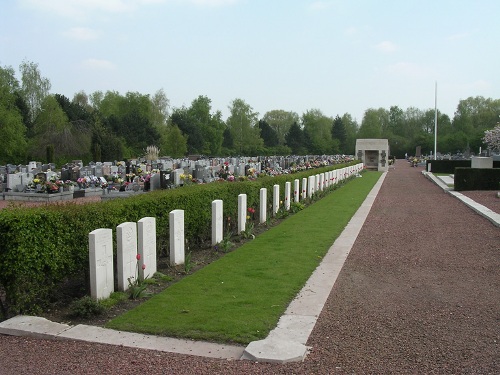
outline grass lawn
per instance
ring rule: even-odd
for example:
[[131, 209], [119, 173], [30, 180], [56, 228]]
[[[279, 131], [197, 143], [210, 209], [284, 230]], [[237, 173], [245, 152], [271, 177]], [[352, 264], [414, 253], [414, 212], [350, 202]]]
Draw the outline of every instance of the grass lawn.
[[291, 301], [301, 289], [337, 237], [338, 237], [381, 175], [381, 172], [365, 172], [362, 178], [355, 178], [305, 209], [287, 218], [283, 222], [258, 236], [255, 240], [249, 242], [149, 299], [139, 306], [110, 321], [105, 327], [121, 330], [174, 337], [180, 337], [210, 341], [246, 344], [264, 338], [273, 329]]

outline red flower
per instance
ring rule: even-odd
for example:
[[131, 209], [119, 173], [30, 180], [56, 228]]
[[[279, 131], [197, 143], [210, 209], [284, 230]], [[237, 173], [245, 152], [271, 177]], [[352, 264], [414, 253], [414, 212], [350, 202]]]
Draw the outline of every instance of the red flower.
[[144, 263], [142, 266], [142, 270], [145, 270], [146, 269], [146, 265]]
[[139, 260], [141, 259], [141, 255], [139, 253], [136, 255], [136, 259]]

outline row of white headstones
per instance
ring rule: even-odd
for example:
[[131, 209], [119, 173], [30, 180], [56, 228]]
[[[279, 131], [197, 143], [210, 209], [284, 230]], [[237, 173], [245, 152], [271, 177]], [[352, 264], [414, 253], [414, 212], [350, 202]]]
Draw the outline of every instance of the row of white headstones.
[[[157, 269], [156, 242], [156, 217], [144, 217], [137, 222], [125, 222], [116, 227], [117, 245], [117, 274], [119, 291], [126, 291], [132, 283], [153, 276]], [[101, 228], [93, 231], [89, 234], [89, 252], [91, 297], [97, 300], [108, 298], [114, 290], [113, 238], [112, 229]], [[315, 192], [321, 191], [348, 178], [354, 174], [358, 174], [363, 168], [363, 163], [303, 178], [301, 187], [299, 179], [294, 180], [293, 198], [291, 181], [285, 183], [284, 201], [280, 201], [280, 185], [273, 185], [272, 215], [276, 215], [281, 207], [285, 210], [290, 210], [292, 199], [296, 202], [312, 197]], [[185, 264], [184, 210], [177, 209], [169, 212], [170, 260], [170, 264], [174, 266]], [[213, 200], [212, 205], [212, 246], [220, 243], [223, 239], [223, 200]], [[247, 194], [238, 194], [238, 214], [237, 219], [238, 233], [245, 231], [247, 218]], [[259, 223], [265, 223], [267, 219], [267, 189], [263, 187], [260, 191], [259, 214]]]

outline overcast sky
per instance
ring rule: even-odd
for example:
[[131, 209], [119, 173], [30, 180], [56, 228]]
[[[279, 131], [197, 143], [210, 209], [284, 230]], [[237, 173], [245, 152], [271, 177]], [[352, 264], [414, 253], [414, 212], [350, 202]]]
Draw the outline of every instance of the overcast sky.
[[51, 92], [62, 94], [72, 99], [75, 93], [113, 90], [123, 94], [129, 91], [150, 95], [163, 88], [173, 107], [189, 106], [200, 94], [212, 99], [212, 111], [221, 110], [225, 120], [231, 100], [241, 98], [262, 116], [268, 111], [280, 109], [301, 114], [310, 109], [320, 109], [325, 115], [334, 117], [348, 112], [361, 123], [365, 109], [397, 105], [404, 110], [410, 106], [425, 110], [434, 107], [435, 82], [438, 88], [438, 109], [452, 118], [459, 101], [474, 95], [500, 99], [500, 0], [370, 0], [119, 0], [3, 0], [0, 4], [0, 67], [12, 66], [18, 74], [18, 66], [24, 60], [37, 63], [41, 72], [52, 84]]

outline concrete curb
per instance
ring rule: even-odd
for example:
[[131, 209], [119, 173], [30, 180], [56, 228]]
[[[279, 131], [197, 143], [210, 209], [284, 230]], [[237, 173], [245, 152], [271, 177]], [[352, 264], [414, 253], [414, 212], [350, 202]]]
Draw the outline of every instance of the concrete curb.
[[472, 209], [477, 213], [484, 217], [494, 224], [495, 226], [500, 227], [500, 214], [498, 214], [483, 205], [480, 204], [460, 193], [454, 191], [435, 176], [430, 172], [423, 171], [422, 174], [444, 190], [444, 191], [460, 200], [466, 205]]

